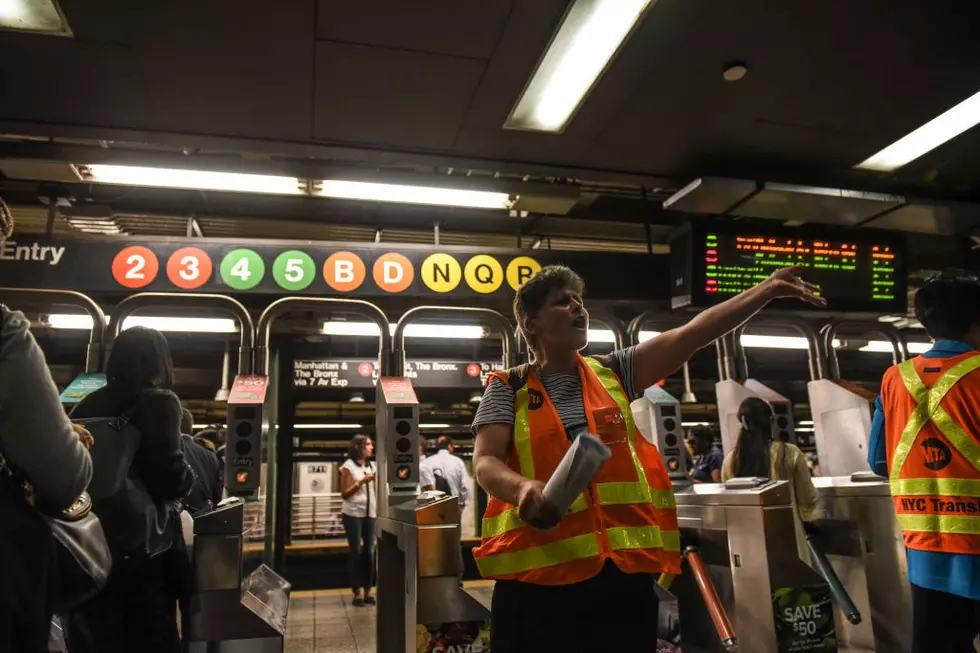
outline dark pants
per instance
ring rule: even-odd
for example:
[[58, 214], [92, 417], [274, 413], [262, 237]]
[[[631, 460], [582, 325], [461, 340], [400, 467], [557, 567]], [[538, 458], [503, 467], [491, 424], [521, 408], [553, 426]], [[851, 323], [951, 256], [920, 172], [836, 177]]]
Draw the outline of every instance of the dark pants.
[[177, 627], [177, 595], [173, 586], [172, 571], [165, 555], [141, 564], [114, 570], [104, 590], [92, 600], [63, 617], [68, 649], [73, 653], [179, 653], [180, 649]]
[[357, 594], [363, 589], [369, 592], [374, 585], [375, 553], [375, 519], [368, 517], [354, 517], [342, 514], [343, 523], [348, 543], [349, 576], [353, 593]]
[[601, 651], [656, 651], [658, 602], [653, 577], [648, 574], [625, 574], [608, 561], [598, 575], [584, 582], [561, 586], [543, 586], [511, 581], [497, 581], [493, 594], [491, 618], [491, 642], [494, 650], [510, 653], [540, 653], [544, 651], [561, 651], [565, 653], [589, 653]]
[[975, 600], [943, 592], [927, 589], [911, 584], [913, 607], [913, 653], [974, 653], [973, 639], [980, 634], [980, 600]]

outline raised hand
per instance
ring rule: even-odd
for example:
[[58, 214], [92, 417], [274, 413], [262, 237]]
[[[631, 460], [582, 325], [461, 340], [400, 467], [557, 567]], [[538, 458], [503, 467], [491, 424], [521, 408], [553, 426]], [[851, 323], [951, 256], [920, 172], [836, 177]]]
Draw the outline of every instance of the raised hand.
[[799, 266], [781, 268], [775, 272], [763, 283], [767, 285], [767, 289], [773, 299], [784, 298], [792, 298], [801, 300], [822, 308], [827, 306], [827, 300], [816, 294], [821, 291], [819, 287], [798, 277], [803, 268]]

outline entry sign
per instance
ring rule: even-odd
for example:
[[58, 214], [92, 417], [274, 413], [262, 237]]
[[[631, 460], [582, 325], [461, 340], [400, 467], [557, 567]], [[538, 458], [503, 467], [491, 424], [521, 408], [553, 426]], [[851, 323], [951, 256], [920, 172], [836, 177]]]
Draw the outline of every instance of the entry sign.
[[825, 583], [805, 586], [781, 588], [775, 589], [772, 595], [775, 627], [779, 653], [833, 653], [838, 650], [834, 617], [835, 612], [829, 588]]
[[263, 404], [267, 390], [268, 380], [266, 376], [256, 375], [237, 375], [235, 379], [229, 395], [228, 403], [239, 404]]
[[478, 620], [436, 624], [418, 624], [416, 635], [417, 639], [415, 649], [420, 652], [429, 653], [491, 653], [490, 626], [488, 620]]
[[60, 396], [60, 400], [62, 404], [72, 404], [80, 402], [83, 398], [92, 392], [105, 386], [107, 381], [105, 374], [99, 373], [86, 373], [78, 376], [64, 389]]

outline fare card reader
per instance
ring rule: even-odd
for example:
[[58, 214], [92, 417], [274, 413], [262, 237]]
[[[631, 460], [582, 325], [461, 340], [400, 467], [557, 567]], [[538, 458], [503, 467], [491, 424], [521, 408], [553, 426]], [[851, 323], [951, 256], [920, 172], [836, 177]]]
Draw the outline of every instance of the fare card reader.
[[722, 436], [723, 449], [726, 454], [734, 450], [740, 430], [738, 411], [741, 404], [746, 398], [753, 397], [761, 398], [769, 403], [774, 413], [773, 436], [775, 440], [797, 444], [792, 404], [790, 400], [754, 379], [748, 379], [743, 382], [728, 379], [716, 384], [717, 403]]
[[631, 405], [638, 428], [645, 438], [659, 450], [670, 479], [674, 481], [687, 481], [688, 475], [684, 447], [680, 402], [659, 386], [652, 386], [645, 391], [643, 397], [634, 401]]
[[[439, 492], [419, 493], [418, 424], [418, 402], [410, 381], [400, 377], [382, 377], [379, 382], [377, 417], [379, 539], [378, 544], [378, 599], [377, 640], [379, 653], [413, 653], [418, 650], [456, 650], [477, 653], [489, 650], [489, 615], [486, 609], [460, 587], [459, 527], [460, 515], [458, 499]], [[426, 647], [418, 648], [423, 639]]]
[[821, 476], [849, 476], [854, 473], [867, 470], [868, 442], [872, 420], [871, 403], [876, 397], [862, 388], [844, 381], [828, 379], [819, 379], [808, 384], [808, 392], [814, 424], [814, 437], [820, 464]]
[[268, 377], [261, 375], [237, 375], [229, 395], [227, 410], [227, 438], [225, 460], [225, 487], [230, 495], [256, 499], [260, 486], [263, 442], [267, 429], [264, 407], [268, 385]]

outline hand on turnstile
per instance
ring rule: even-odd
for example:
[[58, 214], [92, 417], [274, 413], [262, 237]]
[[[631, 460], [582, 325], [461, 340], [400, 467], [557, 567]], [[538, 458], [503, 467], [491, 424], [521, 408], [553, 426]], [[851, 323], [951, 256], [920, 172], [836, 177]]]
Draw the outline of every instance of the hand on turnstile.
[[545, 498], [543, 491], [545, 486], [544, 482], [533, 480], [525, 480], [521, 485], [518, 496], [518, 512], [521, 519], [536, 528], [543, 530], [548, 530], [555, 527], [560, 521], [562, 516], [558, 508]]

